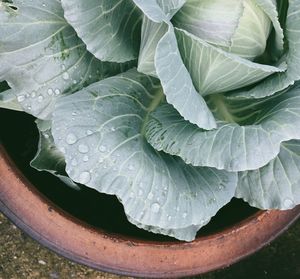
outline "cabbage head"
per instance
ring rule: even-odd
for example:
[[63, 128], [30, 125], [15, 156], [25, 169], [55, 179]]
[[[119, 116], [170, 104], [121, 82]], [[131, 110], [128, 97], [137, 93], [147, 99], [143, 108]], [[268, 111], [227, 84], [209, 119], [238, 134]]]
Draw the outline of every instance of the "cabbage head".
[[2, 1], [0, 7], [0, 107], [27, 112], [35, 116], [40, 138], [37, 155], [30, 163], [35, 169], [51, 172], [76, 190], [89, 186], [99, 192], [117, 196], [130, 222], [143, 229], [187, 241], [193, 240], [198, 230], [209, 222], [216, 213], [234, 197], [239, 198], [260, 209], [291, 209], [300, 203], [300, 0], [56, 0], [20, 0]]

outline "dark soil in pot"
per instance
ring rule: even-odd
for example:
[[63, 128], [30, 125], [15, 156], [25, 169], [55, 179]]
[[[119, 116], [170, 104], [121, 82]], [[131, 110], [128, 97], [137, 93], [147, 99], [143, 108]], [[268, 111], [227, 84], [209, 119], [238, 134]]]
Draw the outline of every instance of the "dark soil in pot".
[[[116, 197], [98, 193], [94, 190], [85, 187], [80, 191], [73, 190], [52, 175], [45, 172], [39, 172], [30, 167], [29, 162], [35, 156], [38, 139], [38, 133], [34, 122], [34, 118], [23, 113], [0, 110], [1, 127], [0, 136], [0, 140], [11, 157], [19, 168], [38, 190], [60, 207], [74, 216], [86, 222], [95, 227], [100, 228], [109, 233], [114, 233], [145, 240], [168, 241], [173, 240], [171, 238], [153, 234], [137, 228], [128, 222], [124, 213], [122, 206], [118, 201]], [[233, 199], [228, 205], [221, 209], [208, 225], [201, 229], [198, 235], [207, 235], [219, 231], [240, 221], [254, 214], [258, 210], [237, 199]]]

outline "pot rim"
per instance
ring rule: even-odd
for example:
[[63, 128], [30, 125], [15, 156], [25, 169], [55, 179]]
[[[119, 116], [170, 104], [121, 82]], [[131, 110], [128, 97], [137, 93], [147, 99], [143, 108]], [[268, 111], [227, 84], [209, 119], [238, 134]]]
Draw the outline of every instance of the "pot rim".
[[290, 226], [300, 215], [300, 205], [291, 210], [283, 211], [274, 210], [270, 211], [260, 211], [238, 223], [213, 234], [199, 237], [194, 241], [188, 243], [176, 241], [172, 242], [146, 241], [113, 233], [108, 233], [103, 230], [92, 226], [80, 220], [61, 209], [37, 190], [19, 170], [6, 152], [4, 148], [0, 143], [0, 211], [21, 229], [38, 242], [55, 252], [71, 260], [99, 270], [122, 275], [141, 277], [166, 278], [199, 275], [217, 269], [228, 266], [255, 252], [270, 242]]

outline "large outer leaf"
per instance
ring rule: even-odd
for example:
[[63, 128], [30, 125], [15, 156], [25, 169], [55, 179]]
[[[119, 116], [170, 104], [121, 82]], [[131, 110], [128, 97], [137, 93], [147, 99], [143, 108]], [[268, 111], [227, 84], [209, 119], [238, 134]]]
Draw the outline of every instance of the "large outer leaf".
[[[227, 100], [228, 104], [222, 99], [215, 100], [216, 106], [219, 110], [223, 110], [222, 114], [235, 121], [240, 120], [249, 125], [241, 126], [235, 123], [225, 122], [220, 122], [218, 129], [210, 131], [204, 131], [186, 121], [168, 104], [163, 104], [150, 114], [149, 120], [146, 126], [146, 136], [149, 143], [158, 150], [162, 150], [170, 154], [180, 156], [187, 163], [197, 166], [207, 166], [230, 171], [236, 171], [253, 170], [263, 166], [276, 157], [279, 152], [281, 142], [293, 139], [300, 139], [300, 89], [299, 87], [272, 99], [259, 102], [235, 102]], [[239, 118], [239, 115], [246, 116], [246, 119]]]
[[77, 37], [75, 32], [67, 23], [63, 17], [63, 12], [60, 1], [53, 0], [49, 1], [45, 4], [41, 1], [36, 0], [28, 1], [15, 0], [13, 4], [17, 10], [10, 8], [10, 4], [1, 2], [0, 9], [0, 80], [4, 79], [7, 80], [23, 109], [27, 112], [41, 118], [46, 119], [50, 117], [57, 99], [61, 94], [74, 92], [87, 85], [108, 76], [116, 74], [124, 70], [126, 66], [113, 63], [104, 63], [98, 60], [87, 51], [82, 41]]
[[103, 61], [122, 62], [133, 60], [137, 58], [138, 54], [140, 38], [141, 12], [131, 1], [125, 0], [66, 0], [62, 0], [62, 4], [65, 12], [64, 15], [66, 19], [75, 29], [79, 36], [87, 45], [87, 49], [99, 59]]
[[172, 104], [185, 119], [202, 128], [207, 130], [215, 128], [216, 124], [213, 116], [201, 95], [196, 90], [188, 72], [184, 65], [179, 52], [173, 26], [169, 25], [169, 28], [167, 32], [158, 43], [155, 56], [155, 66], [157, 75], [161, 82], [168, 103]]
[[240, 58], [239, 56], [225, 52], [219, 48], [209, 44], [197, 37], [181, 29], [175, 29], [181, 56], [182, 56], [183, 61], [189, 72], [196, 88], [200, 94], [204, 95], [213, 94], [230, 91], [239, 88], [253, 84], [277, 72], [281, 72], [285, 70], [285, 66], [280, 67], [276, 67], [254, 63], [246, 59]]
[[300, 204], [300, 141], [293, 140], [282, 144], [279, 155], [267, 165], [257, 170], [239, 173], [239, 182], [236, 194], [237, 198], [242, 198], [251, 205], [263, 209], [292, 209], [295, 205]]
[[300, 0], [289, 1], [289, 6], [286, 21], [285, 35], [287, 42], [288, 48], [289, 48], [286, 54], [287, 71], [283, 73], [278, 73], [267, 78], [263, 81], [254, 87], [248, 90], [242, 90], [233, 94], [232, 97], [245, 98], [263, 98], [274, 94], [278, 92], [287, 88], [295, 83], [295, 81], [300, 80], [300, 35], [299, 37], [300, 29]]
[[130, 71], [122, 75], [107, 79], [92, 85], [75, 94], [60, 99], [54, 113], [52, 130], [56, 145], [65, 152], [68, 175], [75, 181], [104, 193], [117, 195], [124, 206], [126, 214], [132, 222], [144, 228], [152, 231], [171, 235], [182, 240], [192, 240], [200, 227], [207, 223], [210, 218], [224, 205], [230, 201], [235, 190], [237, 179], [236, 174], [207, 168], [199, 168], [187, 165], [180, 159], [154, 150], [144, 139], [144, 124], [150, 111], [156, 107], [163, 96], [161, 88], [156, 85], [156, 81], [146, 76], [140, 75], [135, 71]]

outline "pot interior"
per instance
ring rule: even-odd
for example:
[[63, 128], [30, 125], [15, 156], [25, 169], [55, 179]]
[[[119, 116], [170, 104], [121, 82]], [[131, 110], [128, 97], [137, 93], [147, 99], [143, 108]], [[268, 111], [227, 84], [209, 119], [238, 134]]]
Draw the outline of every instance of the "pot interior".
[[[10, 156], [17, 166], [39, 191], [45, 195], [58, 206], [75, 217], [95, 227], [100, 228], [109, 233], [120, 234], [145, 240], [164, 241], [175, 241], [171, 238], [162, 236], [147, 232], [136, 227], [128, 222], [124, 213], [123, 208], [115, 196], [111, 196], [99, 193], [94, 190], [85, 187], [80, 191], [73, 190], [67, 186], [58, 179], [47, 172], [39, 172], [30, 167], [29, 163], [35, 155], [38, 141], [38, 132], [34, 122], [34, 118], [24, 113], [0, 109], [1, 126], [0, 135], [0, 143], [2, 143]], [[198, 235], [206, 235], [217, 232], [238, 222], [254, 214], [258, 210], [237, 199], [233, 199], [228, 205], [222, 208], [209, 224], [200, 230]]]

